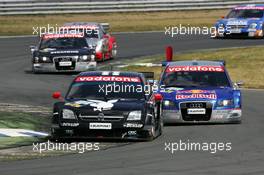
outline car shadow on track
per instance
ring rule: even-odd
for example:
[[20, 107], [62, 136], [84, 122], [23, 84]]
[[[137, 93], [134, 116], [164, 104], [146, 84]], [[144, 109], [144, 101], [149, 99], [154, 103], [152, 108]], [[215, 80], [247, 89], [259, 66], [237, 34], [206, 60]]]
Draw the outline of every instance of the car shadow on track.
[[182, 123], [168, 124], [164, 124], [165, 127], [169, 127], [182, 126], [200, 126], [205, 125], [203, 126], [214, 125], [237, 125], [242, 123], [222, 123], [218, 122], [220, 123]]
[[31, 74], [35, 75], [33, 74], [42, 75], [42, 74], [45, 75], [77, 75], [81, 72], [39, 72], [35, 73], [31, 70], [25, 70], [23, 71], [27, 74]]
[[67, 143], [84, 142], [88, 142], [105, 143], [119, 143], [126, 144], [140, 142], [148, 142], [147, 140], [143, 140], [129, 139], [121, 139], [105, 138], [64, 138], [57, 140], [52, 139], [50, 138], [46, 138], [49, 140], [53, 142], [63, 143]]

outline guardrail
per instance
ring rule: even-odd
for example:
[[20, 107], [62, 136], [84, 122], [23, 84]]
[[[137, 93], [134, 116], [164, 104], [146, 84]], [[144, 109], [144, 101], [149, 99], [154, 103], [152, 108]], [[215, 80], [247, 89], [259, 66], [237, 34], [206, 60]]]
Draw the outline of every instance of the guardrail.
[[211, 9], [224, 9], [233, 7], [240, 4], [248, 4], [263, 3], [263, 0], [205, 0], [131, 0], [101, 1], [96, 2], [92, 1], [75, 2], [75, 1], [70, 2], [66, 0], [57, 2], [46, 0], [0, 0], [0, 15], [10, 15], [43, 14], [53, 14], [76, 13], [91, 13], [114, 12], [124, 12], [155, 11], [161, 11], [184, 10], [188, 10]]

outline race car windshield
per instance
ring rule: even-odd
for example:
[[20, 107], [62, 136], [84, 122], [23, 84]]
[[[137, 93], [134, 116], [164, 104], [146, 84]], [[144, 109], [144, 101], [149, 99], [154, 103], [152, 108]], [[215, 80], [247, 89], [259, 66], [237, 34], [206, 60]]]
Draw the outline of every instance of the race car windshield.
[[232, 10], [227, 16], [227, 18], [262, 18], [263, 16], [263, 10], [247, 9], [243, 10]]
[[166, 73], [162, 81], [166, 88], [167, 87], [230, 87], [230, 84], [228, 79], [225, 73], [223, 72], [169, 72], [171, 73]]
[[144, 99], [145, 95], [143, 91], [143, 87], [141, 83], [137, 83], [117, 82], [102, 82], [98, 81], [100, 82], [77, 82], [72, 85], [70, 90], [66, 98], [69, 99], [96, 99], [100, 100], [119, 99]]
[[86, 42], [85, 38], [76, 38], [73, 37], [69, 38], [54, 38], [44, 39], [42, 40], [40, 45], [40, 49], [50, 48], [63, 49], [65, 48], [70, 49], [78, 49], [88, 47], [87, 43]]
[[80, 34], [78, 33], [85, 34], [83, 35], [87, 38], [99, 38], [99, 31], [94, 29], [86, 28], [78, 28], [74, 29], [68, 29], [68, 31], [65, 33], [69, 32], [67, 33], [78, 34]]

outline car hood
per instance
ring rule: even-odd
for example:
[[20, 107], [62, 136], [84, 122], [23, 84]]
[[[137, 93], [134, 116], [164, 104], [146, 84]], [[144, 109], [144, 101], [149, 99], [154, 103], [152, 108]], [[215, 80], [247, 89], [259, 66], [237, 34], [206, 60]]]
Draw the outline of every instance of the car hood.
[[97, 45], [100, 40], [101, 39], [95, 38], [87, 38], [86, 40], [89, 46], [97, 46]]
[[65, 102], [64, 107], [65, 108], [70, 109], [78, 113], [80, 113], [84, 112], [87, 114], [97, 114], [103, 112], [103, 113], [111, 111], [115, 111], [116, 113], [120, 113], [132, 111], [137, 110], [143, 110], [145, 107], [145, 100], [124, 100], [120, 99], [106, 100], [108, 101], [102, 100], [96, 100], [89, 99], [85, 100], [70, 100]]

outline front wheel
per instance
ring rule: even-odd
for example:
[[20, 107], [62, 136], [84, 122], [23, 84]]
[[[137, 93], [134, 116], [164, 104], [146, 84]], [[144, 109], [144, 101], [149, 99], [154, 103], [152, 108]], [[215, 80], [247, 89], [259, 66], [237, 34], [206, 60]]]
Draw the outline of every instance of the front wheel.
[[32, 63], [32, 67], [31, 70], [33, 74], [36, 74], [37, 72]]

